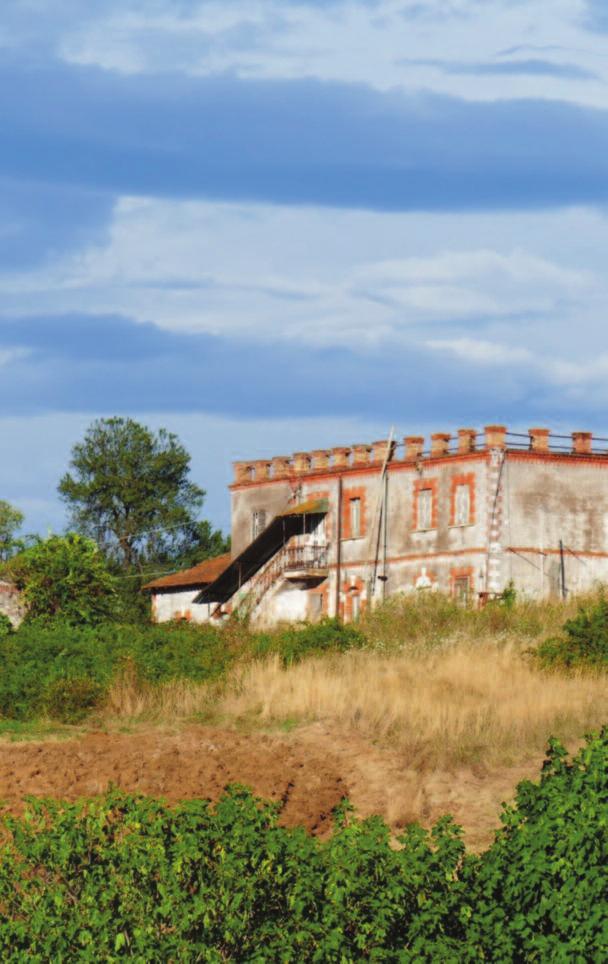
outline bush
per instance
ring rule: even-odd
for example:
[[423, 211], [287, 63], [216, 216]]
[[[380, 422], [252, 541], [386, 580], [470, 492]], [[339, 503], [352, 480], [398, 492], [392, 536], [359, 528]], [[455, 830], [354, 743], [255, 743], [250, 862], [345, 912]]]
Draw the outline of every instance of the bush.
[[41, 540], [12, 559], [5, 567], [11, 578], [22, 592], [29, 619], [50, 621], [58, 618], [76, 625], [95, 625], [115, 617], [118, 612], [116, 579], [108, 570], [106, 562], [94, 541], [74, 533], [63, 536], [51, 536], [45, 540]]
[[329, 653], [343, 653], [354, 648], [363, 648], [367, 642], [361, 631], [352, 625], [346, 625], [336, 618], [327, 618], [318, 623], [291, 627], [267, 634], [260, 634], [254, 638], [253, 645], [254, 655], [261, 656], [278, 653], [284, 666], [298, 662], [308, 656]]
[[52, 718], [66, 724], [80, 723], [100, 702], [104, 693], [104, 689], [102, 685], [87, 677], [61, 678], [52, 682], [46, 687], [43, 698], [43, 707], [47, 714]]
[[569, 668], [581, 667], [600, 668], [608, 668], [608, 601], [602, 596], [596, 603], [586, 607], [580, 607], [576, 616], [565, 623], [562, 636], [547, 639], [537, 648], [535, 655], [540, 664], [547, 668], [554, 666]]
[[608, 732], [602, 732], [569, 761], [561, 745], [552, 742], [539, 784], [521, 783], [514, 806], [507, 808], [494, 844], [479, 857], [466, 856], [459, 829], [446, 817], [429, 832], [412, 825], [393, 846], [388, 828], [377, 817], [357, 821], [344, 806], [331, 839], [325, 842], [278, 825], [278, 806], [261, 803], [240, 787], [231, 788], [215, 807], [197, 799], [171, 808], [158, 801], [114, 792], [93, 801], [70, 804], [32, 800], [24, 817], [4, 816], [0, 841], [0, 947], [4, 960], [166, 960], [323, 962], [382, 961], [602, 961], [608, 954]]
[[14, 629], [12, 624], [9, 618], [4, 614], [0, 612], [0, 639], [9, 635], [13, 633]]

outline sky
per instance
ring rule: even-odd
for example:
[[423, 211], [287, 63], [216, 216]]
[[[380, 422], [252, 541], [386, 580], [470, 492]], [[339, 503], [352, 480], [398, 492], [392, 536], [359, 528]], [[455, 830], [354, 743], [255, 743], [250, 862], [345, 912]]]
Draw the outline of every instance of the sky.
[[608, 4], [603, 0], [196, 0], [3, 0], [0, 17], [0, 495], [26, 512], [26, 531], [62, 531], [67, 521], [56, 491], [73, 447], [95, 418], [121, 414], [176, 433], [192, 455], [192, 477], [208, 491], [203, 514], [228, 529], [230, 461], [385, 438], [392, 426], [399, 437], [501, 422], [524, 432], [531, 425], [608, 434]]

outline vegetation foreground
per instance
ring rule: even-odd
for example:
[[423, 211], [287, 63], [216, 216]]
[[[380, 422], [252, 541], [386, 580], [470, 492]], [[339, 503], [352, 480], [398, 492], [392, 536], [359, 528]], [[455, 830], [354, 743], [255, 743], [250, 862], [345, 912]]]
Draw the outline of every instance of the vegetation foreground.
[[[444, 817], [429, 832], [412, 823], [397, 838], [381, 817], [355, 818], [346, 803], [337, 814], [332, 835], [324, 840], [278, 825], [279, 806], [264, 803], [235, 786], [214, 806], [198, 799], [172, 807], [151, 797], [132, 796], [117, 790], [75, 804], [31, 800], [23, 816], [4, 816], [0, 865], [0, 947], [5, 960], [138, 960], [431, 961], [604, 960], [608, 954], [608, 734], [604, 729], [569, 759], [561, 743], [552, 739], [540, 784], [520, 783], [514, 805], [506, 808], [495, 841], [481, 854], [466, 852], [460, 828]], [[420, 771], [466, 763], [484, 766], [504, 764], [539, 751], [551, 734], [575, 743], [608, 718], [608, 605], [601, 595], [568, 607], [505, 600], [475, 613], [439, 596], [394, 599], [353, 628], [332, 621], [259, 633], [238, 622], [222, 628], [128, 624], [106, 620], [78, 625], [58, 618], [29, 618], [17, 632], [0, 626], [0, 710], [3, 728], [57, 727], [57, 721], [97, 727], [141, 721], [171, 723], [194, 719], [259, 727], [317, 722], [399, 749], [408, 766]]]
[[23, 819], [7, 818], [0, 864], [1, 944], [3, 960], [117, 960], [126, 956], [141, 961], [321, 961], [545, 961], [604, 961], [608, 952], [608, 731], [589, 741], [571, 762], [558, 742], [551, 744], [539, 784], [521, 783], [514, 806], [506, 808], [494, 844], [480, 856], [467, 855], [457, 826], [445, 817], [429, 833], [413, 825], [393, 844], [388, 828], [378, 817], [358, 822], [344, 806], [332, 837], [323, 843], [299, 829], [288, 830], [277, 825], [275, 808], [234, 787], [213, 808], [198, 800], [171, 809], [159, 801], [112, 793], [98, 800], [71, 805], [33, 801]]

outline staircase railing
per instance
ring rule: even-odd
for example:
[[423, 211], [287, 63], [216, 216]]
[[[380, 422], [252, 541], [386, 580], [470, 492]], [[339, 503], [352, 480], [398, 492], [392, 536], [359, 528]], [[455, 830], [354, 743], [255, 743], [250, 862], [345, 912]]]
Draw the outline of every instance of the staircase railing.
[[322, 570], [328, 567], [328, 547], [324, 545], [304, 545], [287, 543], [259, 570], [251, 580], [248, 591], [238, 603], [234, 611], [235, 613], [246, 609], [250, 614], [254, 611], [265, 594], [278, 579], [286, 572], [302, 570]]

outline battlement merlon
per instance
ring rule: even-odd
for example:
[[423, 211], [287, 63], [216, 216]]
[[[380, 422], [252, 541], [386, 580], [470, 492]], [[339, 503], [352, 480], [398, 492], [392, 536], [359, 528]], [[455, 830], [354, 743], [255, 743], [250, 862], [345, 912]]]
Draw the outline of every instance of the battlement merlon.
[[372, 467], [377, 469], [387, 459], [389, 465], [433, 462], [440, 459], [454, 459], [495, 450], [511, 451], [539, 455], [586, 458], [608, 458], [608, 447], [605, 439], [596, 440], [599, 444], [595, 446], [592, 433], [588, 431], [575, 431], [569, 436], [554, 434], [547, 428], [531, 427], [527, 433], [511, 432], [503, 425], [486, 425], [481, 433], [473, 428], [460, 428], [455, 434], [440, 432], [431, 434], [429, 448], [425, 447], [425, 437], [421, 435], [405, 436], [402, 442], [384, 440], [295, 453], [291, 455], [274, 456], [270, 459], [239, 460], [233, 463], [234, 477], [230, 488], [282, 479], [290, 479]]

